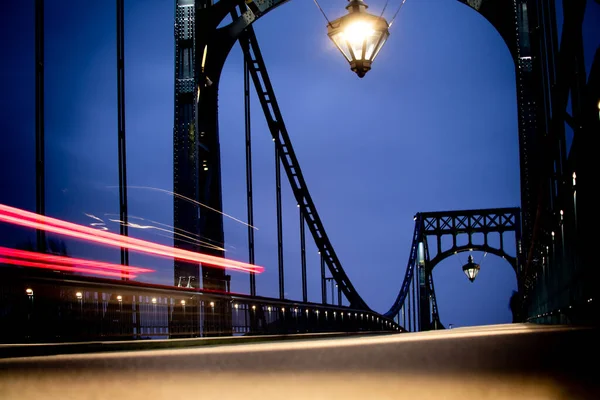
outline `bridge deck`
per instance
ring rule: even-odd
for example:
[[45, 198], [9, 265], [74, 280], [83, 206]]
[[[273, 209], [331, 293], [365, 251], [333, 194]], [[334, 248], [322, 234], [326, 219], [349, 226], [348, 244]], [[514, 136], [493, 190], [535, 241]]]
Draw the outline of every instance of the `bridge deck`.
[[597, 330], [513, 324], [385, 336], [251, 344], [182, 349], [122, 352], [5, 359], [0, 361], [0, 399], [44, 398], [49, 399], [167, 399], [180, 398], [291, 399], [344, 398], [379, 399], [403, 397], [425, 399], [473, 398], [556, 399], [599, 398], [600, 392], [595, 370], [586, 365], [594, 365], [593, 354], [598, 354]]

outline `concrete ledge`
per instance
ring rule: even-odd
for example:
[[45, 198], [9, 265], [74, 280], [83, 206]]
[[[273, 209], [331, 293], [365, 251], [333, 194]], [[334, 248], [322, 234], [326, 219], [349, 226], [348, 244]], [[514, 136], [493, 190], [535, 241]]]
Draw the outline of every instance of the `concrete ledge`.
[[389, 334], [398, 334], [397, 330], [387, 332], [343, 332], [269, 335], [213, 337], [203, 338], [169, 339], [149, 340], [109, 341], [55, 343], [27, 344], [0, 344], [0, 358], [28, 357], [67, 354], [76, 354], [106, 352], [184, 348], [203, 346], [229, 345], [290, 340], [301, 340], [380, 335]]

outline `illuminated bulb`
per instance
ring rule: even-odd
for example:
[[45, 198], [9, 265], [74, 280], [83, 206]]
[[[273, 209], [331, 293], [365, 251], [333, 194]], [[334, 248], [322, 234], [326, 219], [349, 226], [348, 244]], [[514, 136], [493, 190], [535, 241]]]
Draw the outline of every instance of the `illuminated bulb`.
[[31, 288], [27, 288], [26, 290], [26, 294], [29, 296], [33, 296], [33, 290]]
[[76, 292], [76, 295], [77, 299], [82, 299], [82, 293], [80, 292]]
[[270, 306], [266, 309], [270, 312], [271, 311], [271, 307]]
[[121, 302], [122, 301], [122, 297], [123, 296], [119, 295], [116, 297], [117, 301]]
[[254, 304], [252, 307], [252, 310], [256, 310], [256, 306]]
[[281, 310], [283, 312], [285, 312], [285, 308], [282, 307]]
[[186, 303], [186, 301], [185, 300], [181, 300], [181, 305], [183, 305], [183, 307]]
[[152, 300], [151, 300], [153, 304], [156, 304], [157, 303], [157, 299], [156, 298], [152, 298]]
[[210, 304], [209, 302], [210, 307], [214, 307], [215, 305], [215, 303], [211, 301]]
[[365, 21], [357, 21], [348, 25], [343, 32], [344, 39], [346, 40], [351, 44], [356, 46], [358, 45], [362, 45], [366, 38], [373, 35], [375, 32], [372, 24]]
[[237, 309], [238, 309], [238, 304], [234, 304], [234, 308]]

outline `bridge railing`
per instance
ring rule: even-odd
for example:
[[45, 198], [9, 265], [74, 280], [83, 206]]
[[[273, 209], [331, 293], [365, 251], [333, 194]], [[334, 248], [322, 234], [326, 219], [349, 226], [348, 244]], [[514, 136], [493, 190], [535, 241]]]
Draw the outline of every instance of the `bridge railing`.
[[0, 343], [63, 342], [101, 340], [163, 339], [170, 338], [302, 333], [376, 331], [404, 331], [401, 327], [392, 320], [375, 313], [338, 306], [313, 303], [306, 303], [229, 293], [220, 293], [127, 281], [120, 281], [61, 274], [32, 275], [27, 269], [2, 267], [0, 274]]

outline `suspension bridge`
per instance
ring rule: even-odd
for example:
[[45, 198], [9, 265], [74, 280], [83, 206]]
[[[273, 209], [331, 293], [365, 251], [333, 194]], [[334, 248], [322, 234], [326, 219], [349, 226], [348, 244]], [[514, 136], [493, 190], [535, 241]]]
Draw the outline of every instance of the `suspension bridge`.
[[[515, 64], [521, 189], [521, 207], [439, 211], [416, 209], [408, 259], [396, 299], [384, 313], [370, 308], [346, 273], [305, 179], [272, 84], [253, 24], [288, 0], [175, 0], [175, 87], [173, 141], [174, 231], [194, 236], [175, 235], [173, 248], [128, 236], [132, 224], [128, 209], [125, 91], [125, 33], [124, 0], [116, 0], [116, 66], [118, 105], [119, 234], [46, 216], [45, 198], [44, 0], [35, 0], [35, 40], [36, 212], [0, 204], [0, 222], [37, 231], [37, 242], [29, 249], [0, 248], [0, 323], [0, 342], [11, 344], [0, 348], [5, 356], [47, 354], [54, 351], [26, 344], [63, 343], [61, 351], [70, 352], [66, 343], [103, 343], [104, 349], [122, 349], [118, 343], [145, 342], [152, 349], [186, 340], [240, 340], [244, 338], [304, 335], [316, 339], [330, 335], [444, 331], [418, 337], [425, 341], [447, 332], [436, 297], [432, 270], [446, 258], [475, 251], [500, 257], [515, 275], [519, 292], [510, 301], [515, 322], [555, 325], [596, 326], [598, 321], [598, 289], [578, 233], [590, 223], [586, 213], [576, 208], [576, 172], [590, 180], [586, 162], [577, 164], [578, 150], [600, 126], [600, 54], [597, 50], [588, 75], [583, 67], [582, 26], [589, 1], [562, 2], [562, 26], [557, 22], [555, 0], [457, 0], [487, 20], [501, 35]], [[244, 62], [245, 151], [248, 258], [243, 262], [224, 257], [222, 170], [220, 154], [218, 89], [225, 61], [236, 42], [241, 46]], [[273, 142], [275, 167], [278, 297], [259, 296], [255, 277], [265, 269], [255, 262], [254, 201], [250, 99], [256, 94]], [[398, 13], [388, 22], [380, 15], [370, 14], [362, 0], [349, 0], [348, 15], [332, 21], [325, 15], [329, 37], [347, 60], [351, 70], [361, 78], [370, 71]], [[286, 299], [283, 236], [282, 188], [288, 184], [298, 209], [302, 300]], [[69, 257], [47, 238], [49, 233], [121, 249], [119, 264]], [[135, 281], [136, 276], [153, 272], [152, 268], [130, 265], [130, 251], [174, 260], [173, 284], [152, 284]], [[517, 325], [506, 332], [511, 347], [526, 346], [512, 335], [524, 330], [544, 338], [536, 345], [528, 343], [540, 365], [545, 359], [537, 349], [587, 334], [567, 330], [536, 331]], [[319, 251], [321, 301], [308, 301], [307, 247], [310, 240]], [[229, 269], [249, 274], [247, 294], [231, 291]], [[475, 280], [481, 264], [471, 257], [462, 269], [469, 280]], [[358, 21], [370, 27], [357, 42], [349, 32]], [[371, 349], [382, 349], [381, 358], [393, 346], [374, 335]], [[486, 337], [485, 329], [453, 336], [460, 347], [467, 336]], [[338, 367], [347, 357], [341, 352], [327, 350]], [[280, 365], [274, 360], [259, 364], [258, 370]], [[566, 130], [575, 132], [568, 152], [566, 145]], [[448, 364], [457, 355], [443, 347]], [[25, 361], [17, 367], [29, 372], [31, 367]], [[505, 368], [514, 368], [520, 361], [510, 360]], [[309, 354], [321, 345], [306, 345]], [[288, 355], [300, 350], [285, 346]], [[234, 362], [245, 365], [249, 362], [241, 357]], [[309, 361], [299, 356], [302, 366]], [[494, 355], [492, 347], [483, 352]]]

